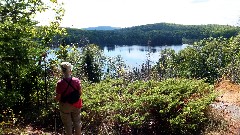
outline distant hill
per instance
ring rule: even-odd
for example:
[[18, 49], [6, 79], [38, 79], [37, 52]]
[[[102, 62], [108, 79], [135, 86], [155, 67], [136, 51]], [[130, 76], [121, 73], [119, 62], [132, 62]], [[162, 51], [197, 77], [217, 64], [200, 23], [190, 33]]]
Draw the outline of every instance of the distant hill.
[[215, 38], [219, 37], [228, 38], [235, 36], [240, 32], [240, 28], [238, 27], [226, 25], [217, 25], [213, 24], [205, 25], [187, 25], [168, 23], [155, 23], [157, 24], [152, 24], [137, 26], [126, 28], [116, 28], [109, 26], [105, 26], [93, 27], [84, 29], [80, 29], [68, 28], [67, 29], [68, 36], [63, 39], [66, 44], [72, 44], [74, 43], [83, 44], [82, 41], [85, 40], [92, 44], [103, 45], [146, 45], [150, 43], [152, 46], [163, 45], [172, 45], [187, 44], [191, 44], [202, 39], [211, 37]]
[[120, 27], [116, 27], [106, 26], [97, 26], [99, 27], [94, 27], [82, 28], [85, 30], [111, 30], [122, 29]]

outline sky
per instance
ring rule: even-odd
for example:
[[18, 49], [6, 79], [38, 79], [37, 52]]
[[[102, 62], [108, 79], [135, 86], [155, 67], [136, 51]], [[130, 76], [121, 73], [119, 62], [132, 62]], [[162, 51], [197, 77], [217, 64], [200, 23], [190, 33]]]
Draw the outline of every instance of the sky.
[[[106, 26], [119, 27], [123, 28], [142, 25], [158, 23], [162, 22], [179, 24], [190, 25], [212, 24], [231, 25], [240, 25], [240, 0], [57, 0], [64, 3], [63, 7], [65, 10], [65, 14], [62, 21], [61, 26], [63, 27], [82, 28], [102, 26]], [[47, 25], [53, 14], [49, 13], [45, 13], [37, 15], [36, 19], [40, 21], [40, 25]]]

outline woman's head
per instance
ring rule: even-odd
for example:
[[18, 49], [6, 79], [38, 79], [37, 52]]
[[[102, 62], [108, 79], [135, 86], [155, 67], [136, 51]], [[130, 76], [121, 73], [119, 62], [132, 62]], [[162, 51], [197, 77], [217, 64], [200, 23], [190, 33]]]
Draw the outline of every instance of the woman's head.
[[71, 63], [67, 62], [62, 62], [60, 65], [61, 70], [63, 73], [63, 74], [67, 75], [71, 73], [73, 68], [73, 64], [72, 66]]

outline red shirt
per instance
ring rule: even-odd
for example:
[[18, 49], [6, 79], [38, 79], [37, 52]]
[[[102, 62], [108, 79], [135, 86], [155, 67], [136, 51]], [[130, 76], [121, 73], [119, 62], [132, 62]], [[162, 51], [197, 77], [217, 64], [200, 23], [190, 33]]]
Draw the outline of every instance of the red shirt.
[[[62, 79], [57, 82], [56, 93], [61, 95], [62, 96], [68, 95], [71, 92], [75, 90], [69, 85], [69, 88], [68, 85], [68, 83], [64, 80]], [[81, 88], [81, 82], [78, 78], [74, 77], [72, 77], [72, 81], [71, 78], [63, 78], [66, 79], [69, 83], [70, 81], [71, 80], [71, 84], [76, 90], [80, 90]], [[79, 101], [73, 104], [72, 105], [78, 108], [81, 108], [82, 106], [82, 101], [80, 98]], [[66, 89], [66, 91], [63, 95], [63, 93]], [[68, 88], [67, 90], [67, 86]]]

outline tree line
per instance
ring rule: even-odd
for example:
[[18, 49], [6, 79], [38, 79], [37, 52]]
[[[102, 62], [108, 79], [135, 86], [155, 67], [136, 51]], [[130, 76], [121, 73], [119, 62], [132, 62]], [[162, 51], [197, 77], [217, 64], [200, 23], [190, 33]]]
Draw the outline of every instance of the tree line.
[[[240, 29], [236, 26], [224, 25], [217, 25], [213, 24], [209, 25], [186, 25], [167, 23], [155, 23], [157, 24], [152, 24], [137, 26], [132, 27], [106, 31], [104, 30], [87, 30], [71, 28], [66, 28], [68, 35], [62, 37], [62, 44], [75, 44], [82, 45], [87, 42], [92, 44], [103, 45], [109, 45], [109, 46], [118, 44], [119, 45], [133, 45], [137, 44], [140, 45], [144, 45], [151, 44], [152, 46], [157, 45], [164, 45], [181, 44], [186, 43], [191, 44], [196, 41], [200, 41], [202, 39], [210, 37], [216, 38], [217, 37], [229, 38], [238, 34]], [[61, 37], [56, 37], [57, 41]], [[59, 44], [54, 44], [55, 46]]]

